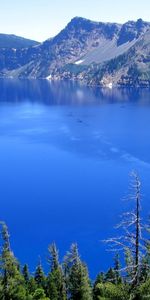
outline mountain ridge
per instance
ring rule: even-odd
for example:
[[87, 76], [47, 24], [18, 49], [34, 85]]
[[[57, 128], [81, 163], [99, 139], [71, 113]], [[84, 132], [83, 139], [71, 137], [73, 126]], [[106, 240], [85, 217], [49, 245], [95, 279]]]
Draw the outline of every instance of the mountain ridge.
[[145, 85], [149, 84], [150, 77], [149, 66], [150, 35], [146, 32], [150, 32], [150, 23], [139, 19], [136, 21], [129, 21], [123, 24], [98, 22], [79, 17], [75, 17], [69, 22], [65, 28], [58, 33], [55, 37], [48, 39], [42, 43], [37, 45], [22, 49], [4, 48], [0, 48], [0, 77], [38, 78], [65, 79], [74, 80], [78, 80], [88, 84], [106, 85], [111, 83], [121, 85], [140, 84], [140, 80], [145, 80]]
[[39, 44], [40, 44], [39, 42], [34, 40], [18, 36], [14, 34], [8, 34], [0, 33], [0, 48], [25, 48], [38, 45]]

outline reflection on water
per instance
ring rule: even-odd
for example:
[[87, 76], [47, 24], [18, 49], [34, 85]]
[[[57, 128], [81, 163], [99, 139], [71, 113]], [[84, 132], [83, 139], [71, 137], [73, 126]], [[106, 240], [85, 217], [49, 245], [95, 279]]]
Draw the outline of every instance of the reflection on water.
[[[75, 83], [59, 82], [52, 82], [44, 80], [0, 80], [0, 95], [1, 115], [0, 134], [6, 136], [15, 136], [21, 138], [25, 138], [33, 142], [40, 143], [46, 143], [73, 153], [78, 153], [78, 155], [87, 156], [102, 160], [108, 160], [121, 159], [125, 161], [141, 163], [149, 166], [150, 158], [150, 152], [146, 150], [149, 146], [149, 117], [150, 105], [149, 90], [139, 89], [103, 89], [80, 86]], [[8, 102], [15, 106], [15, 110], [12, 106], [5, 106]]]
[[[33, 103], [40, 103], [50, 105], [62, 105], [93, 104], [114, 103], [118, 102], [124, 104], [130, 102], [134, 102], [145, 105], [146, 104], [150, 105], [149, 90], [147, 89], [127, 89], [117, 88], [111, 89], [105, 88], [89, 87], [79, 84], [75, 82], [55, 81], [41, 80], [22, 80], [0, 79], [0, 102], [9, 102], [16, 103], [20, 102], [29, 101]], [[124, 106], [121, 107], [124, 108]]]
[[[40, 254], [44, 257], [47, 246], [51, 241], [56, 240], [62, 256], [72, 241], [78, 241], [83, 258], [88, 262], [92, 276], [101, 269], [105, 269], [111, 262], [111, 256], [106, 254], [100, 241], [110, 235], [118, 215], [121, 211], [120, 199], [127, 190], [128, 176], [131, 169], [137, 169], [141, 175], [145, 197], [144, 207], [149, 210], [148, 198], [149, 190], [150, 162], [150, 104], [149, 89], [104, 89], [82, 86], [76, 83], [69, 82], [52, 82], [44, 80], [0, 80], [0, 174], [1, 206], [0, 219], [5, 219], [10, 227], [14, 240], [14, 248], [15, 252], [22, 262], [28, 261], [32, 269], [36, 262], [36, 257]], [[100, 257], [107, 258], [100, 261]]]

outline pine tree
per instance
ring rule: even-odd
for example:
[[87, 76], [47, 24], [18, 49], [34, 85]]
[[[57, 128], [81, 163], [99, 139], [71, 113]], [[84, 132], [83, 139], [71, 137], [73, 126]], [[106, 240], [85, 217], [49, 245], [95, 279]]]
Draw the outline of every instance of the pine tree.
[[35, 280], [34, 277], [31, 276], [28, 283], [27, 288], [29, 294], [34, 294], [35, 290], [38, 288]]
[[26, 284], [28, 284], [30, 279], [30, 276], [28, 266], [26, 263], [23, 267], [22, 272], [22, 274], [24, 278]]
[[101, 273], [97, 275], [96, 279], [93, 286], [93, 300], [97, 300], [99, 296], [99, 292], [97, 288], [98, 283], [99, 284], [103, 284], [105, 281], [105, 277], [103, 272], [101, 272]]
[[1, 255], [0, 259], [1, 265], [0, 263], [0, 268], [2, 279], [2, 289], [1, 293], [2, 297], [3, 300], [24, 300], [26, 296], [26, 291], [24, 287], [24, 279], [20, 272], [18, 263], [12, 252], [10, 247], [9, 236], [8, 230], [6, 224], [3, 222], [1, 222], [2, 228], [1, 235], [2, 233], [2, 238], [3, 242]]
[[119, 254], [118, 253], [115, 255], [114, 262], [114, 268], [115, 278], [115, 282], [116, 284], [120, 284], [122, 280], [121, 279], [120, 272], [121, 266], [119, 258]]
[[39, 262], [36, 268], [34, 278], [38, 288], [42, 288], [44, 289], [46, 284], [46, 280], [44, 272], [42, 267], [41, 260], [39, 260]]
[[33, 293], [33, 298], [31, 299], [36, 300], [50, 300], [50, 299], [46, 297], [44, 290], [42, 288], [38, 288], [38, 290], [37, 288], [34, 294]]
[[113, 268], [108, 268], [110, 269], [106, 272], [105, 277], [105, 282], [110, 282], [115, 284], [116, 282], [116, 274]]
[[67, 254], [65, 258], [64, 266], [66, 278], [67, 286], [68, 296], [70, 300], [91, 300], [92, 298], [92, 293], [89, 279], [88, 272], [86, 265], [82, 262], [79, 256], [78, 249], [78, 248], [76, 244], [72, 244], [70, 251], [71, 252], [67, 252]]
[[50, 271], [48, 275], [47, 282], [47, 293], [50, 298], [50, 299], [57, 300], [66, 300], [66, 293], [65, 282], [63, 273], [61, 265], [59, 263], [59, 256], [58, 251], [54, 242], [53, 244], [49, 246], [48, 251], [49, 253], [48, 262], [50, 265]]
[[55, 243], [52, 243], [48, 248], [48, 254], [49, 252], [48, 260], [49, 266], [50, 264], [51, 271], [52, 273], [55, 269], [56, 270], [60, 267], [59, 260], [59, 254]]
[[[140, 282], [145, 282], [149, 277], [150, 279], [150, 240], [147, 236], [147, 239], [145, 239], [146, 254], [145, 255], [142, 259], [141, 271], [140, 278]], [[149, 220], [148, 225], [146, 225], [146, 230], [149, 235], [150, 233], [150, 217]]]
[[[150, 278], [150, 241], [149, 239], [145, 239], [146, 249], [146, 253], [142, 258], [141, 264], [140, 275], [140, 282], [144, 282]], [[149, 223], [147, 227], [146, 225], [146, 228], [149, 234], [150, 232], [150, 227]]]

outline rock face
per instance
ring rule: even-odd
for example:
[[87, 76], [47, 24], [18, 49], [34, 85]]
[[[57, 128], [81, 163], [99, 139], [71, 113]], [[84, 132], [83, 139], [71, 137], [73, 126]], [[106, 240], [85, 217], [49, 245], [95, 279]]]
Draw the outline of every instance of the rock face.
[[150, 68], [149, 64], [150, 58], [150, 23], [145, 22], [140, 19], [136, 22], [130, 21], [122, 25], [115, 23], [109, 23], [95, 22], [82, 18], [76, 17], [55, 37], [46, 41], [41, 44], [36, 44], [27, 48], [19, 48], [10, 47], [0, 48], [0, 73], [2, 77], [40, 78], [67, 79], [81, 80], [89, 84], [97, 84], [101, 85], [114, 83], [121, 85], [148, 84], [150, 77]]
[[141, 34], [137, 40], [131, 48], [123, 54], [113, 59], [102, 64], [94, 64], [89, 66], [85, 71], [81, 72], [76, 76], [86, 77], [86, 81], [90, 84], [103, 85], [107, 85], [111, 84], [123, 86], [135, 86], [150, 87], [150, 28], [145, 33]]
[[140, 19], [136, 22], [130, 21], [126, 23], [123, 25], [119, 34], [119, 36], [117, 44], [119, 45], [123, 44], [127, 42], [132, 42], [130, 41], [136, 40], [143, 34], [145, 33], [150, 26], [150, 24], [146, 22], [145, 22], [141, 19]]

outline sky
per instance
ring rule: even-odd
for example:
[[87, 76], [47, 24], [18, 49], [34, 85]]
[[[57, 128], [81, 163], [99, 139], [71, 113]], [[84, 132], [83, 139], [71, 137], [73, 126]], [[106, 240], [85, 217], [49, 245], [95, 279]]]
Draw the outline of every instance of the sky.
[[84, 17], [93, 20], [97, 21], [114, 22], [123, 23], [129, 20], [136, 20], [140, 18], [150, 22], [150, 0], [80, 0], [1, 0], [0, 9], [0, 32], [3, 33], [14, 34], [39, 41], [43, 41], [55, 35], [66, 26], [66, 25], [73, 17], [78, 16]]

